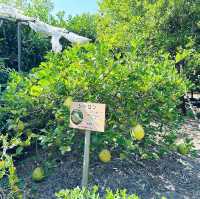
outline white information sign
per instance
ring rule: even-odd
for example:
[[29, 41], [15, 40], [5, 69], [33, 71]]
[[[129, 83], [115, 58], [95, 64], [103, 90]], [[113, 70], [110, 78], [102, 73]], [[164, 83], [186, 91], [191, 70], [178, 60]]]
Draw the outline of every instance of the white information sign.
[[70, 116], [70, 127], [79, 129], [91, 131], [104, 132], [105, 128], [105, 110], [106, 106], [105, 104], [91, 103], [77, 102], [73, 102], [71, 107]]

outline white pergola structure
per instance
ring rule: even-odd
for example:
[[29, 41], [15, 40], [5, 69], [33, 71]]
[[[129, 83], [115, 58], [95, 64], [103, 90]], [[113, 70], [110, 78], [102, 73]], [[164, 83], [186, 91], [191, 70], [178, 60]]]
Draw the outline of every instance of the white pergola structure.
[[60, 52], [62, 50], [62, 46], [60, 43], [60, 38], [64, 38], [72, 43], [77, 43], [81, 44], [86, 43], [90, 41], [90, 39], [86, 38], [62, 28], [56, 27], [43, 22], [37, 19], [26, 16], [19, 10], [11, 6], [6, 5], [4, 4], [0, 4], [0, 19], [1, 21], [0, 26], [3, 22], [3, 20], [8, 20], [15, 21], [17, 24], [17, 28], [18, 48], [18, 71], [21, 71], [21, 24], [23, 24], [29, 26], [33, 31], [42, 33], [46, 36], [50, 36], [51, 37], [52, 51], [56, 52]]

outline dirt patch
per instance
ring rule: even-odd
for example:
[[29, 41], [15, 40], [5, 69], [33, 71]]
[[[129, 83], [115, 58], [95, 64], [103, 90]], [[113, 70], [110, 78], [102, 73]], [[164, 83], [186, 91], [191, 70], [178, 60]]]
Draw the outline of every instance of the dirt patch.
[[180, 130], [180, 136], [181, 134], [180, 141], [186, 137], [192, 138], [193, 139], [193, 143], [196, 149], [199, 150], [200, 150], [200, 136], [199, 121], [193, 120], [195, 119], [187, 119], [185, 123], [182, 126]]
[[[117, 158], [113, 159], [109, 164], [103, 164], [97, 161], [92, 161], [90, 165], [90, 187], [94, 185], [98, 185], [102, 194], [107, 186], [114, 190], [121, 188], [127, 189], [129, 193], [136, 193], [144, 199], [148, 199], [161, 198], [161, 196], [167, 196], [167, 198], [180, 199], [200, 199], [200, 156], [194, 159], [173, 154], [174, 155], [169, 155], [159, 160], [150, 161], [150, 160], [143, 161], [139, 165], [134, 158], [130, 159], [127, 161], [122, 161]], [[30, 177], [30, 174], [32, 169], [29, 161], [25, 162], [22, 167], [18, 167], [18, 171], [20, 178], [24, 182], [26, 192], [27, 198], [53, 199], [55, 198], [54, 193], [60, 190], [60, 189], [73, 188], [81, 185], [82, 165], [81, 159], [78, 154], [73, 154], [65, 156], [60, 163], [59, 162], [53, 170], [43, 182], [39, 183], [33, 183]]]

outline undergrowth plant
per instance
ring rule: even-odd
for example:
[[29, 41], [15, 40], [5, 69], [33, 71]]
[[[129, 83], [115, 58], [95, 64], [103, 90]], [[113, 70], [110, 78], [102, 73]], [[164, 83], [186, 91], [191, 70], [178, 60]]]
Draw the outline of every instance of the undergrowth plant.
[[90, 190], [86, 188], [82, 188], [82, 189], [78, 187], [74, 189], [69, 190], [71, 189], [62, 190], [55, 194], [58, 199], [98, 199], [102, 198], [107, 199], [139, 199], [139, 197], [135, 194], [130, 194], [132, 195], [127, 194], [126, 190], [118, 190], [115, 192], [111, 191], [110, 189], [106, 189], [105, 193], [106, 194], [102, 197], [101, 198], [98, 192], [98, 188], [99, 187], [95, 186]]

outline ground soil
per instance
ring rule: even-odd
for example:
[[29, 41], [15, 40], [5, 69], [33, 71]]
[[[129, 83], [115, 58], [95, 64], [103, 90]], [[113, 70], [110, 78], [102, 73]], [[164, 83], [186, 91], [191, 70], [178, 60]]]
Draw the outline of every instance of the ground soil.
[[[161, 199], [162, 196], [166, 196], [169, 199], [200, 199], [200, 131], [198, 128], [198, 122], [191, 119], [188, 119], [184, 124], [180, 130], [186, 135], [188, 135], [194, 139], [194, 144], [197, 149], [197, 158], [182, 156], [176, 153], [170, 154], [158, 160], [150, 160], [136, 161], [134, 155], [128, 160], [121, 160], [116, 156], [109, 164], [103, 164], [91, 156], [89, 186], [98, 185], [101, 193], [106, 189], [104, 188], [109, 187], [114, 190], [118, 188], [123, 188], [127, 189], [129, 193], [136, 193], [143, 199]], [[18, 174], [21, 180], [21, 185], [25, 193], [24, 198], [41, 199], [55, 199], [54, 193], [62, 189], [73, 188], [81, 185], [82, 167], [82, 154], [74, 152], [61, 157], [55, 157], [55, 154], [52, 155], [54, 161], [48, 161], [47, 153], [41, 153], [37, 161], [45, 163], [46, 166], [49, 167], [46, 179], [42, 182], [36, 183], [31, 180], [31, 171], [36, 167], [36, 158], [35, 155], [24, 160], [17, 167]], [[181, 136], [180, 141], [185, 137], [186, 136]]]

